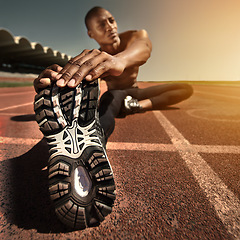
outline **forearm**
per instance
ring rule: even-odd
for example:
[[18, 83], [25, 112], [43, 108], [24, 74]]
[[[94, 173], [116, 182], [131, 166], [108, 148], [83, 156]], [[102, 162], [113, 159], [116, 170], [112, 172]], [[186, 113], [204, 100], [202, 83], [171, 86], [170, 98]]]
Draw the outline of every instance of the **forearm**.
[[[131, 68], [138, 67], [146, 62], [149, 57], [151, 53], [152, 47], [151, 43], [145, 30], [138, 31], [132, 31], [125, 34], [132, 34], [127, 36], [126, 35], [122, 37], [122, 45], [118, 50], [120, 51], [118, 54], [112, 55], [106, 52], [95, 49], [91, 51], [89, 50], [85, 50], [80, 54], [72, 59], [62, 70], [56, 78], [57, 80], [57, 84], [59, 87], [63, 87], [67, 85], [70, 87], [75, 87], [85, 78], [88, 82], [99, 77], [112, 76], [120, 76], [127, 68]], [[121, 51], [121, 48], [125, 49]]]

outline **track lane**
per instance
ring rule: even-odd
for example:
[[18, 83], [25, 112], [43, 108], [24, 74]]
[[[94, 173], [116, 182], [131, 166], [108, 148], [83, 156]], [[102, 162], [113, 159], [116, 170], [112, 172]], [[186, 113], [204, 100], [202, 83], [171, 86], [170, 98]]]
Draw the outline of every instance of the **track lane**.
[[[207, 235], [209, 239], [234, 239], [232, 231], [228, 229], [228, 224], [222, 222], [218, 216], [213, 204], [208, 199], [193, 176], [191, 171], [186, 168], [184, 155], [179, 154], [179, 150], [171, 141], [162, 124], [157, 123], [154, 113], [148, 113], [130, 116], [125, 119], [117, 119], [116, 129], [108, 144], [108, 154], [113, 167], [117, 184], [117, 196], [116, 205], [113, 212], [100, 227], [77, 232], [69, 232], [56, 220], [52, 212], [46, 189], [47, 180], [45, 168], [47, 161], [47, 154], [46, 145], [41, 140], [42, 136], [32, 118], [33, 110], [30, 106], [0, 111], [0, 122], [6, 121], [2, 128], [0, 142], [2, 142], [0, 153], [2, 157], [1, 167], [4, 178], [1, 183], [9, 188], [2, 191], [0, 197], [2, 205], [0, 209], [2, 222], [0, 236], [12, 236], [22, 238], [32, 237], [42, 239], [90, 238], [94, 239], [105, 238], [113, 239], [120, 238], [144, 238], [158, 239], [165, 238], [190, 239], [199, 238], [204, 239]], [[212, 138], [211, 133], [207, 134], [202, 130], [209, 127], [215, 131], [219, 125], [211, 124], [211, 115], [206, 119], [200, 119], [188, 114], [189, 110], [200, 107], [206, 107], [207, 100], [218, 107], [221, 96], [210, 96], [211, 100], [204, 98], [210, 94], [197, 93], [191, 99], [178, 105], [174, 109], [161, 111], [164, 115], [190, 143], [193, 151], [199, 152], [199, 157], [209, 163], [210, 155], [222, 156], [239, 154], [239, 146], [235, 139], [229, 142], [232, 132], [222, 137], [220, 141]], [[216, 168], [216, 160], [211, 158], [211, 169], [225, 185], [229, 189], [233, 189], [222, 168]], [[216, 86], [216, 95], [223, 95], [223, 89]], [[222, 128], [229, 128], [232, 123], [226, 122], [224, 119]], [[195, 86], [195, 90], [206, 91], [207, 87]], [[25, 95], [27, 99], [33, 99], [34, 93]], [[20, 99], [16, 99], [11, 103], [20, 105]], [[191, 130], [186, 131], [186, 121]], [[231, 91], [226, 91], [229, 95], [234, 97]], [[228, 99], [221, 102], [228, 104]], [[237, 105], [238, 98], [233, 99]], [[237, 182], [236, 174], [233, 179]], [[9, 218], [11, 214], [16, 217]], [[9, 96], [14, 98], [14, 93]], [[235, 194], [237, 189], [234, 184]], [[12, 201], [6, 201], [7, 197]], [[142, 86], [148, 85], [143, 82]], [[25, 174], [22, 178], [21, 172]], [[196, 124], [196, 119], [200, 125]], [[235, 125], [230, 128], [235, 129]]]

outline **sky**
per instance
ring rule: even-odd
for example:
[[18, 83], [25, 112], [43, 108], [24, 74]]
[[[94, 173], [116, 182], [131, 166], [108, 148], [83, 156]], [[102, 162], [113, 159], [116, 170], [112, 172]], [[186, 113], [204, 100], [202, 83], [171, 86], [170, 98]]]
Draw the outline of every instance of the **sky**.
[[88, 10], [95, 6], [102, 6], [111, 12], [117, 21], [119, 32], [136, 29], [146, 29], [153, 44], [152, 56], [145, 65], [140, 68], [139, 81], [175, 81], [182, 80], [191, 81], [196, 80], [201, 81], [210, 80], [240, 80], [240, 0], [120, 0], [67, 0], [9, 0], [1, 2], [0, 15], [0, 28], [8, 29], [14, 36], [23, 36], [34, 42], [38, 42], [53, 49], [75, 57], [85, 49], [99, 48], [97, 43], [88, 37], [84, 22], [84, 17]]

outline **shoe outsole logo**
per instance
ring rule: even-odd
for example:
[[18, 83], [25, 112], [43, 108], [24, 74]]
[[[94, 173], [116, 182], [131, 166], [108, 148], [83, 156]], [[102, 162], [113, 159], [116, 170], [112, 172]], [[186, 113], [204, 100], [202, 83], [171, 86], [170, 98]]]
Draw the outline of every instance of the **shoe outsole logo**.
[[102, 137], [99, 131], [99, 123], [97, 107], [98, 96], [99, 92], [97, 80], [92, 82], [83, 81], [76, 89], [68, 88], [61, 89], [55, 86], [42, 90], [35, 98], [34, 108], [36, 115], [36, 119], [39, 125], [40, 129], [46, 137], [49, 147], [50, 156], [49, 161], [49, 188], [50, 196], [55, 205], [55, 211], [60, 220], [69, 227], [76, 229], [82, 229], [91, 226], [97, 225], [112, 211], [112, 207], [115, 199], [115, 186], [111, 166], [109, 162], [104, 148], [102, 144]]

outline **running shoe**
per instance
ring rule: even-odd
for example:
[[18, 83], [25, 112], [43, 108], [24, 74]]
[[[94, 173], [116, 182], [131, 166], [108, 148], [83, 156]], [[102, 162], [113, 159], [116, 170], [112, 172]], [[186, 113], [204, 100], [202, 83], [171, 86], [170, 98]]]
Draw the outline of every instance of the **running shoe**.
[[107, 157], [103, 142], [104, 134], [99, 121], [98, 107], [99, 87], [98, 80], [90, 82], [83, 80], [82, 83], [75, 88], [60, 88], [55, 85], [45, 89], [35, 96], [34, 110], [37, 122], [48, 143], [50, 156], [48, 167], [49, 189], [50, 196], [54, 204], [56, 214], [61, 221], [66, 225], [74, 229], [82, 229], [99, 225], [112, 210], [115, 198], [115, 186], [112, 169], [109, 161]]
[[124, 100], [124, 105], [123, 103], [124, 109], [124, 113], [125, 111], [126, 115], [130, 115], [131, 114], [143, 112], [141, 105], [140, 105], [138, 100], [133, 98], [131, 98], [133, 97], [128, 95]]

